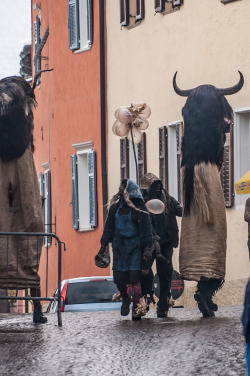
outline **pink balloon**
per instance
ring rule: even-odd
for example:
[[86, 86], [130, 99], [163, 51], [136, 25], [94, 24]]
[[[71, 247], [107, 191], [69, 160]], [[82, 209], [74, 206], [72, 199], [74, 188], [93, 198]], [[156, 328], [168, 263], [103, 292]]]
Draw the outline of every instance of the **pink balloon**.
[[139, 129], [144, 130], [146, 130], [149, 126], [149, 124], [147, 120], [141, 119], [140, 118], [141, 122], [139, 128]]
[[127, 124], [131, 123], [133, 120], [133, 118], [131, 112], [127, 109], [129, 108], [119, 108], [117, 111], [116, 116], [117, 114], [117, 119], [122, 123]]
[[152, 199], [152, 200], [147, 201], [146, 206], [149, 212], [153, 214], [161, 214], [165, 210], [165, 206], [163, 202], [160, 200], [156, 199]]
[[151, 115], [151, 111], [150, 107], [146, 104], [144, 103], [146, 102], [139, 102], [141, 103], [134, 104], [133, 107], [140, 107], [145, 104], [145, 108], [141, 111], [139, 115], [141, 117], [139, 118], [146, 119]]
[[128, 132], [130, 128], [128, 124], [126, 124], [122, 123], [118, 120], [117, 119], [114, 125], [114, 129], [116, 133], [116, 135], [120, 136], [121, 137], [125, 136]]
[[[133, 137], [134, 144], [139, 144], [141, 142], [142, 136], [141, 130], [137, 128], [133, 127], [132, 129]], [[131, 129], [127, 134], [127, 139], [131, 142], [132, 142]]]

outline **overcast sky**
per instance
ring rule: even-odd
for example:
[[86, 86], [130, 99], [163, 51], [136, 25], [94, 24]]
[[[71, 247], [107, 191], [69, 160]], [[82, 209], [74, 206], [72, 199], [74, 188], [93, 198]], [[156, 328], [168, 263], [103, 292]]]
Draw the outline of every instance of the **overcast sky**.
[[20, 66], [19, 65], [20, 59], [19, 55], [25, 44], [31, 43], [31, 0], [0, 0], [0, 80], [6, 76], [19, 75]]

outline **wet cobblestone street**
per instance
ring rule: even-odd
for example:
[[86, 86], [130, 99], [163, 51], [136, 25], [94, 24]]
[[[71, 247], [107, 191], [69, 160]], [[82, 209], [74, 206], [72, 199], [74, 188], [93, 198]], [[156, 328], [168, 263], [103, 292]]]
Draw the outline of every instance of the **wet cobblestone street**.
[[197, 309], [171, 309], [169, 318], [157, 319], [154, 308], [139, 322], [131, 322], [131, 316], [121, 317], [119, 311], [86, 313], [62, 313], [62, 327], [57, 327], [57, 314], [47, 315], [48, 323], [44, 325], [36, 325], [32, 323], [32, 315], [0, 314], [0, 376], [19, 375], [43, 375], [60, 376], [65, 375], [94, 376], [144, 376], [148, 375], [165, 376], [171, 375], [182, 376], [228, 376], [233, 375], [237, 376], [246, 375], [244, 348], [241, 323], [242, 306], [220, 307], [215, 317], [203, 319]]

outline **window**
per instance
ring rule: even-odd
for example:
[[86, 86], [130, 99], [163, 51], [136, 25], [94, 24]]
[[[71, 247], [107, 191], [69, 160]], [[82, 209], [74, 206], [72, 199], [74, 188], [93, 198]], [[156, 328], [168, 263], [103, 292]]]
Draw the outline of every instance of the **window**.
[[168, 186], [169, 194], [177, 199], [182, 204], [182, 186], [181, 163], [181, 142], [183, 134], [183, 123], [178, 121], [177, 122], [169, 123], [168, 126], [168, 182]]
[[[234, 177], [234, 184], [247, 172], [250, 170], [250, 107], [235, 110], [234, 123]], [[246, 200], [250, 195], [241, 195], [235, 194], [235, 208], [244, 208]]]
[[96, 180], [96, 153], [92, 148], [92, 143], [86, 143], [82, 144], [72, 145], [77, 150], [77, 154], [71, 155], [71, 172], [72, 194], [72, 225], [75, 230], [86, 231], [91, 229], [97, 226], [97, 203]]
[[154, 0], [154, 4], [155, 12], [158, 13], [163, 13], [161, 12], [167, 13], [173, 11], [173, 9], [178, 8], [183, 4], [183, 0], [162, 0]]
[[121, 26], [131, 26], [136, 24], [142, 20], [144, 19], [145, 15], [144, 0], [120, 0], [120, 22]]
[[159, 177], [163, 183], [163, 187], [168, 190], [168, 139], [167, 128], [166, 126], [159, 128]]
[[[138, 183], [138, 180], [136, 174], [136, 166], [134, 154], [133, 147], [132, 143], [128, 141], [126, 137], [120, 139], [120, 171], [121, 179], [128, 178]], [[142, 134], [142, 138], [141, 142], [137, 145], [135, 145], [135, 150], [138, 168], [139, 182], [141, 177], [141, 176], [147, 172], [146, 163], [146, 134], [144, 131]]]
[[93, 8], [92, 0], [68, 0], [68, 18], [69, 40], [69, 48], [72, 50], [84, 51], [90, 49], [93, 42]]
[[41, 70], [41, 56], [38, 52], [41, 41], [41, 25], [39, 16], [36, 16], [36, 20], [34, 23], [34, 68], [35, 72]]
[[[43, 216], [45, 231], [47, 233], [52, 233], [52, 222], [51, 201], [51, 173], [48, 167], [47, 163], [42, 166], [46, 169], [45, 170], [44, 174], [40, 174], [38, 180], [39, 181], [40, 193], [42, 202]], [[45, 241], [46, 245], [50, 245], [51, 243], [51, 238], [46, 236]]]

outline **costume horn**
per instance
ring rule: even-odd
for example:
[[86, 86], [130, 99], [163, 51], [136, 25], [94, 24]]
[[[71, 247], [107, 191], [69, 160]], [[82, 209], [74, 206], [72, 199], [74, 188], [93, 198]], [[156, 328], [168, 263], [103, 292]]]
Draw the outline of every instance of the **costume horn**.
[[[222, 89], [218, 88], [218, 89], [222, 95], [231, 95], [236, 93], [242, 88], [244, 83], [244, 79], [243, 74], [239, 71], [238, 71], [240, 75], [240, 79], [238, 83], [235, 85], [231, 87]], [[183, 90], [182, 90], [178, 87], [176, 83], [176, 79], [177, 71], [176, 71], [173, 78], [173, 86], [176, 93], [181, 96], [187, 97], [193, 89]]]

